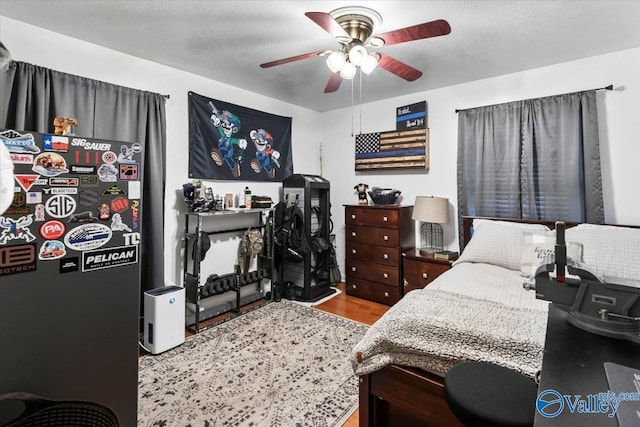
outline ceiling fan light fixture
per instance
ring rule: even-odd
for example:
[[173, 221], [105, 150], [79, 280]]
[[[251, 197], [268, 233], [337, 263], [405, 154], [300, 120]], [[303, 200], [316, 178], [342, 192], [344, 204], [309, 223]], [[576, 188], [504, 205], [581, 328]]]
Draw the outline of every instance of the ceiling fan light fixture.
[[340, 71], [346, 62], [346, 58], [345, 54], [341, 51], [334, 51], [326, 58], [326, 64], [329, 69], [333, 73]]
[[371, 54], [366, 57], [363, 61], [360, 67], [361, 67], [361, 71], [367, 75], [371, 74], [375, 69], [378, 65], [379, 57], [381, 57], [377, 54]]
[[349, 61], [356, 66], [360, 66], [368, 55], [366, 48], [361, 44], [357, 44], [349, 50]]
[[341, 78], [346, 80], [350, 80], [354, 78], [357, 70], [355, 65], [350, 62], [346, 62], [342, 67], [340, 71], [340, 76]]

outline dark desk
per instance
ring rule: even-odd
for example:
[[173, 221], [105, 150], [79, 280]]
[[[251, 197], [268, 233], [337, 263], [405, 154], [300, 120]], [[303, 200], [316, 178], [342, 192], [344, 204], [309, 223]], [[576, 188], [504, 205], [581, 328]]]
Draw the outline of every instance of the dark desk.
[[[577, 328], [567, 322], [566, 313], [550, 305], [541, 377], [539, 387], [539, 393], [552, 389], [563, 395], [579, 395], [585, 400], [589, 394], [594, 395], [608, 392], [610, 388], [605, 371], [604, 362], [611, 362], [640, 370], [640, 345], [632, 342], [599, 336]], [[552, 418], [546, 418], [536, 411], [534, 427], [559, 426], [619, 426], [617, 417], [610, 418], [604, 413], [571, 413], [566, 402], [560, 414]], [[622, 402], [622, 404], [640, 405], [640, 402]], [[549, 406], [550, 410], [546, 413], [553, 413], [553, 407]], [[634, 388], [624, 392], [637, 392]], [[546, 397], [553, 397], [552, 393]]]

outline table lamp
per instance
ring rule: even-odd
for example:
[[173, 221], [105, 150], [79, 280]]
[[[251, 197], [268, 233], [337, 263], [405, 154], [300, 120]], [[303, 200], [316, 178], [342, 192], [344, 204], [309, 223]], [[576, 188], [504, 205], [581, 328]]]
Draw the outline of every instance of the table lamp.
[[421, 229], [421, 235], [420, 254], [431, 254], [444, 250], [443, 239], [443, 230], [441, 224], [448, 223], [448, 199], [444, 198], [427, 196], [417, 196], [415, 202], [411, 219], [422, 222]]

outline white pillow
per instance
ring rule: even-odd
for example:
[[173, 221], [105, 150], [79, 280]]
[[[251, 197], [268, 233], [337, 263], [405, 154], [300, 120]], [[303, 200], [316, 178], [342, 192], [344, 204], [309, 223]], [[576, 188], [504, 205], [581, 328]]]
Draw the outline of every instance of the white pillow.
[[[547, 255], [554, 254], [556, 239], [554, 230], [544, 234], [540, 234], [527, 232], [523, 232], [523, 245], [521, 263], [521, 275], [528, 277], [534, 276], [537, 269]], [[582, 262], [582, 245], [579, 243], [566, 241], [567, 257], [576, 262]]]
[[517, 271], [521, 270], [521, 265], [523, 238], [522, 231], [535, 231], [543, 233], [550, 229], [542, 224], [514, 223], [501, 221], [479, 220], [474, 220], [474, 231], [471, 240], [465, 247], [461, 255], [453, 265], [464, 262], [488, 263]]
[[640, 280], [640, 229], [590, 224], [581, 224], [575, 227], [568, 228], [565, 232], [566, 241], [580, 242], [583, 246], [583, 263], [600, 275], [636, 280]]

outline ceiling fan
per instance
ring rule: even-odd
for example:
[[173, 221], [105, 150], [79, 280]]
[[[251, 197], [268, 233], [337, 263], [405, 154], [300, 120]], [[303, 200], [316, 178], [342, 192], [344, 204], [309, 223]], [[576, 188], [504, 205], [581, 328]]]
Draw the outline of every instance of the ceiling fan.
[[401, 61], [380, 52], [368, 53], [366, 47], [375, 48], [449, 34], [451, 30], [450, 26], [446, 20], [437, 20], [374, 35], [374, 31], [382, 23], [382, 16], [371, 8], [357, 6], [338, 8], [328, 13], [322, 12], [305, 12], [306, 16], [336, 39], [340, 46], [338, 50], [326, 50], [307, 53], [261, 64], [261, 68], [268, 68], [318, 56], [327, 56], [326, 64], [332, 73], [326, 86], [324, 92], [329, 93], [337, 91], [343, 79], [353, 79], [357, 72], [357, 66], [364, 74], [369, 74], [378, 66], [408, 81], [413, 81], [421, 77], [422, 72]]

